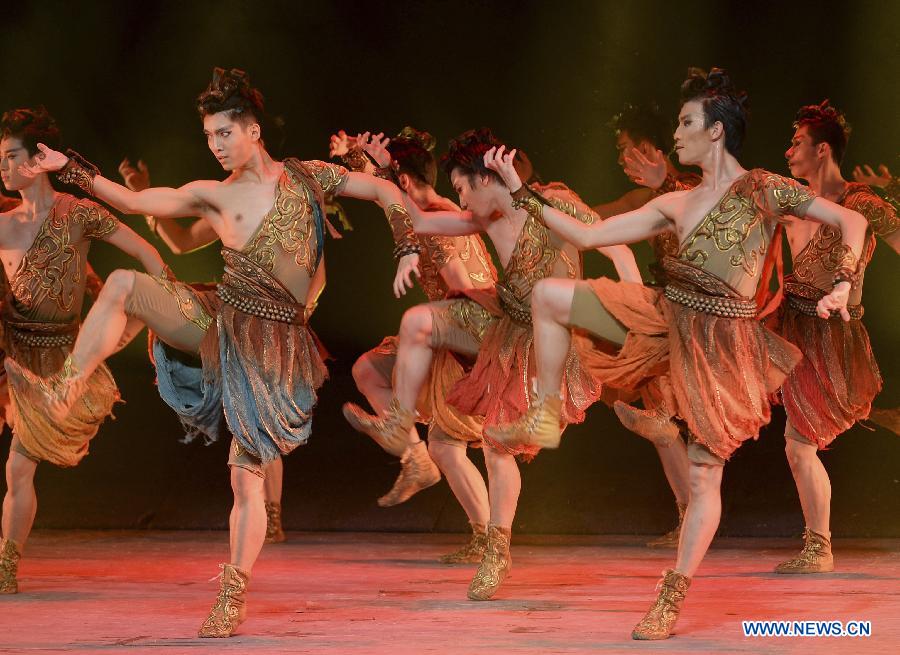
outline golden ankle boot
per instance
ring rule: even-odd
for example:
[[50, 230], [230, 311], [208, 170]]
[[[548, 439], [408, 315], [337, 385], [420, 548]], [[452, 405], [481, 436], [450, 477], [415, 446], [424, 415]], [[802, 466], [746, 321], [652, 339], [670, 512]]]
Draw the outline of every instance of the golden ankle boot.
[[633, 629], [632, 638], [636, 640], [658, 640], [668, 638], [671, 634], [680, 612], [686, 592], [690, 585], [691, 579], [673, 570], [666, 570], [657, 586], [658, 596], [655, 602], [645, 616]]
[[615, 401], [614, 406], [614, 411], [625, 428], [645, 438], [658, 446], [670, 446], [680, 435], [679, 428], [669, 417], [660, 412], [636, 408], [621, 401]]
[[249, 578], [248, 573], [230, 564], [222, 564], [221, 587], [215, 603], [210, 611], [209, 615], [199, 630], [198, 636], [202, 638], [219, 638], [230, 637], [241, 623], [245, 620], [246, 614], [245, 594]]
[[830, 539], [807, 528], [804, 531], [804, 546], [800, 553], [797, 557], [784, 562], [775, 567], [775, 572], [782, 574], [804, 574], [830, 572], [834, 570], [834, 563]]
[[281, 504], [273, 502], [266, 501], [265, 505], [267, 520], [267, 524], [265, 540], [266, 543], [280, 543], [285, 541], [286, 537], [282, 527], [281, 512]]
[[88, 378], [76, 369], [71, 353], [66, 358], [61, 369], [49, 377], [40, 381], [39, 386], [47, 401], [47, 413], [53, 421], [60, 423], [68, 416], [73, 406], [83, 395], [86, 390]]
[[672, 530], [661, 536], [646, 543], [649, 548], [677, 548], [679, 543], [680, 535], [685, 513], [687, 508], [687, 504], [677, 503], [678, 518], [676, 526]]
[[401, 459], [401, 472], [390, 491], [385, 495], [378, 499], [377, 504], [382, 507], [393, 506], [404, 502], [420, 491], [434, 485], [440, 481], [441, 477], [440, 471], [431, 459], [424, 442], [420, 441], [408, 447]]
[[0, 594], [14, 594], [18, 592], [17, 580], [16, 578], [19, 560], [21, 556], [18, 548], [15, 542], [4, 538], [0, 540]]
[[401, 408], [398, 401], [394, 398], [382, 416], [372, 416], [356, 405], [351, 403], [345, 403], [343, 407], [343, 415], [353, 428], [368, 435], [387, 452], [398, 457], [402, 456], [409, 445], [409, 434], [414, 425], [415, 417], [414, 413]]
[[487, 545], [487, 532], [485, 524], [472, 524], [473, 533], [469, 541], [458, 550], [440, 557], [439, 562], [446, 564], [471, 563], [480, 563], [484, 555]]
[[489, 438], [509, 447], [514, 447], [522, 445], [532, 445], [548, 449], [554, 449], [559, 447], [562, 431], [560, 426], [562, 401], [560, 395], [547, 395], [541, 399], [533, 398], [529, 409], [518, 419], [511, 423], [485, 428], [485, 433]]
[[484, 555], [468, 589], [467, 595], [470, 600], [490, 600], [496, 592], [508, 574], [511, 567], [510, 546], [511, 530], [490, 524], [487, 533], [487, 541]]

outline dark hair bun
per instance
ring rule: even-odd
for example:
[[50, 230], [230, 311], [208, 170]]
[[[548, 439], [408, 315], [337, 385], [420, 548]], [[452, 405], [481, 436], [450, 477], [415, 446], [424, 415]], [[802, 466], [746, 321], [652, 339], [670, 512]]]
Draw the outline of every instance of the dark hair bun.
[[727, 72], [714, 66], [707, 74], [703, 69], [692, 67], [688, 69], [688, 75], [681, 87], [681, 99], [685, 102], [701, 97], [727, 96], [736, 100], [744, 110], [749, 109], [749, 98], [745, 92], [737, 90]]
[[434, 136], [427, 132], [417, 130], [409, 126], [405, 126], [393, 141], [405, 140], [409, 141], [428, 151], [433, 151], [436, 145], [436, 140]]

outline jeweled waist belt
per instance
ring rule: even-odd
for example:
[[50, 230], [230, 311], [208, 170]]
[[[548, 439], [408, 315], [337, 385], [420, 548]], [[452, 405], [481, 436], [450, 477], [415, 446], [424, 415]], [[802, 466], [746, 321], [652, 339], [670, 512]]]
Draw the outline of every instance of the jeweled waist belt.
[[755, 318], [757, 313], [756, 301], [710, 295], [686, 289], [671, 283], [665, 287], [665, 295], [668, 300], [678, 303], [696, 311], [711, 314], [725, 318]]
[[305, 317], [304, 306], [300, 304], [280, 301], [243, 293], [234, 287], [229, 285], [224, 281], [217, 286], [216, 294], [223, 302], [244, 313], [264, 319], [291, 324], [305, 325]]
[[[818, 292], [818, 298], [810, 298], [810, 294], [804, 289], [799, 289], [794, 285], [786, 284], [785, 289], [788, 306], [792, 309], [807, 316], [815, 317], [819, 316], [816, 310], [818, 299], [827, 294], [823, 291], [810, 287]], [[857, 320], [861, 319], [864, 313], [863, 305], [859, 304], [857, 305], [848, 305], [847, 310], [852, 320]], [[806, 284], [802, 287], [809, 287]]]
[[76, 339], [76, 333], [72, 332], [60, 333], [47, 333], [18, 329], [13, 325], [9, 325], [13, 338], [15, 341], [29, 347], [34, 347], [47, 348], [69, 346], [73, 345]]
[[509, 289], [499, 283], [496, 287], [498, 294], [499, 303], [503, 311], [515, 322], [524, 326], [532, 327], [532, 316], [530, 308], [523, 305]]

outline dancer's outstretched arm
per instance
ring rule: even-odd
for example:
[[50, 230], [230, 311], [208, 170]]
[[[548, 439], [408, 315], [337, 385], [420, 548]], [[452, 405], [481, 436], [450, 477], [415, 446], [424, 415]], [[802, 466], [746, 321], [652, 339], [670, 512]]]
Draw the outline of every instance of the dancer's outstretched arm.
[[147, 272], [155, 276], [161, 275], [166, 266], [158, 251], [149, 243], [126, 225], [120, 223], [116, 230], [101, 239], [118, 248], [139, 261]]
[[[125, 213], [150, 215], [169, 218], [195, 216], [202, 217], [212, 209], [208, 194], [217, 183], [210, 181], [200, 181], [192, 182], [177, 189], [164, 187], [150, 188], [139, 192], [135, 192], [97, 173], [86, 185], [86, 190], [99, 199]], [[70, 163], [68, 156], [39, 143], [38, 147], [40, 151], [33, 164], [24, 164], [19, 169], [22, 174], [33, 177], [41, 173], [62, 171]]]

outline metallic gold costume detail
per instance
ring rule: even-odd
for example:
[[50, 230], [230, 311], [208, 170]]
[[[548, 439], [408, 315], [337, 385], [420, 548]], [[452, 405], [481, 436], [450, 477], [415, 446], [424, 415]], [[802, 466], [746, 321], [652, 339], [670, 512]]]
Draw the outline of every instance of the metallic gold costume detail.
[[548, 395], [540, 399], [532, 397], [530, 406], [526, 412], [515, 421], [509, 424], [490, 427], [485, 427], [485, 433], [489, 438], [509, 447], [528, 445], [551, 449], [558, 448], [561, 438], [561, 414], [562, 402], [561, 397], [557, 395]]
[[467, 595], [470, 600], [490, 600], [497, 591], [511, 568], [510, 545], [511, 534], [510, 529], [489, 524], [487, 532], [487, 541], [484, 555], [469, 587]]
[[352, 171], [357, 172], [365, 172], [369, 161], [362, 149], [358, 146], [353, 146], [343, 155], [341, 157], [342, 162]]
[[209, 615], [200, 628], [198, 636], [202, 638], [221, 638], [230, 637], [246, 617], [246, 605], [245, 596], [250, 574], [230, 564], [222, 564], [221, 585], [216, 601], [210, 611]]
[[69, 158], [65, 166], [56, 174], [59, 181], [65, 184], [72, 184], [77, 186], [89, 195], [93, 195], [93, 189], [94, 179], [99, 172], [98, 168], [89, 162], [76, 152], [70, 149], [66, 153]]
[[673, 570], [666, 570], [657, 586], [658, 596], [656, 600], [642, 620], [633, 629], [632, 638], [636, 640], [654, 640], [665, 639], [670, 636], [678, 617], [687, 591], [691, 583], [691, 579]]
[[805, 527], [803, 538], [804, 546], [797, 557], [780, 564], [774, 569], [776, 573], [785, 574], [800, 574], [830, 572], [834, 570], [834, 563], [830, 539]]
[[[883, 189], [888, 198], [894, 202], [900, 201], [900, 177], [894, 176]], [[895, 214], [893, 224], [895, 229], [900, 226], [897, 221], [896, 215]], [[888, 232], [882, 233], [882, 236], [885, 236], [894, 230], [893, 229]]]
[[385, 209], [385, 213], [393, 234], [395, 244], [394, 253], [395, 258], [399, 258], [408, 254], [416, 254], [421, 252], [421, 245], [413, 229], [411, 218], [408, 212], [404, 206], [398, 203], [392, 203]]
[[482, 341], [487, 328], [495, 318], [483, 307], [474, 301], [467, 299], [460, 299], [450, 303], [446, 310], [451, 320], [477, 338], [478, 341]]
[[431, 459], [424, 442], [420, 441], [409, 446], [401, 458], [402, 470], [391, 489], [387, 494], [378, 499], [377, 504], [382, 507], [389, 507], [403, 503], [417, 493], [438, 483], [441, 478], [440, 471]]
[[676, 503], [678, 517], [676, 526], [672, 530], [657, 538], [646, 543], [647, 547], [652, 548], [677, 548], [679, 544], [680, 536], [684, 518], [688, 504]]
[[697, 311], [714, 315], [725, 318], [754, 318], [757, 313], [757, 307], [754, 300], [746, 300], [735, 298], [724, 298], [689, 290], [671, 283], [665, 287], [665, 295], [668, 300], [678, 303]]
[[409, 434], [415, 423], [415, 416], [413, 412], [403, 409], [394, 397], [382, 416], [372, 416], [353, 403], [345, 403], [343, 407], [343, 413], [346, 419], [357, 431], [365, 433], [378, 443], [386, 452], [398, 457], [402, 456], [408, 448]]
[[[762, 216], [753, 210], [753, 202], [750, 197], [733, 195], [730, 190], [719, 203], [700, 223], [685, 243], [682, 249], [686, 260], [701, 267], [709, 257], [707, 252], [701, 248], [691, 250], [698, 240], [709, 240], [721, 253], [734, 251], [729, 260], [732, 267], [742, 267], [749, 277], [755, 276], [760, 263], [764, 258], [767, 251], [768, 236], [765, 231], [767, 226]], [[747, 251], [744, 246], [754, 228], [760, 230], [759, 248]]]
[[487, 546], [487, 527], [483, 524], [472, 523], [472, 534], [469, 540], [460, 549], [440, 557], [439, 562], [446, 564], [471, 563], [480, 563], [485, 553]]
[[782, 176], [770, 174], [764, 177], [763, 182], [764, 188], [771, 189], [777, 205], [778, 210], [785, 213], [814, 197], [814, 193], [808, 189], [799, 185], [786, 183]]
[[281, 503], [266, 501], [265, 506], [267, 521], [265, 543], [280, 543], [285, 542], [286, 538], [282, 525]]
[[512, 291], [502, 284], [498, 283], [496, 288], [500, 305], [506, 314], [515, 322], [524, 326], [532, 326], [532, 316], [530, 306], [520, 302]]
[[17, 573], [18, 565], [21, 555], [16, 543], [10, 539], [2, 538], [0, 541], [0, 594], [14, 594], [18, 592]]
[[167, 292], [175, 298], [178, 303], [180, 311], [183, 317], [195, 325], [204, 332], [208, 330], [214, 319], [201, 307], [197, 308], [201, 311], [194, 313], [194, 309], [196, 301], [189, 287], [185, 285], [177, 283], [166, 276], [164, 271], [163, 276], [154, 276], [153, 279]]
[[529, 194], [523, 198], [513, 199], [512, 204], [514, 210], [524, 209], [527, 213], [538, 221], [543, 222], [543, 204], [533, 196]]
[[[797, 289], [797, 284], [786, 283], [786, 299], [789, 306], [802, 314], [813, 317], [818, 316], [817, 309], [818, 298], [814, 300], [792, 293], [790, 289]], [[862, 305], [848, 305], [847, 310], [852, 320], [857, 320], [861, 319], [864, 313], [864, 309]], [[819, 296], [821, 297], [825, 295], [820, 291]]]
[[77, 248], [77, 242], [72, 241], [71, 223], [80, 224], [87, 238], [102, 238], [117, 230], [119, 223], [109, 212], [92, 202], [79, 201], [69, 196], [63, 196], [51, 208], [31, 246], [26, 252], [11, 283], [11, 288], [17, 302], [26, 309], [31, 309], [35, 303], [34, 288], [38, 287], [65, 312], [72, 312], [80, 284], [84, 278], [83, 264]]
[[29, 330], [22, 330], [10, 325], [9, 329], [14, 340], [26, 346], [34, 348], [56, 348], [74, 345], [76, 337], [76, 333], [52, 334], [45, 334]]

